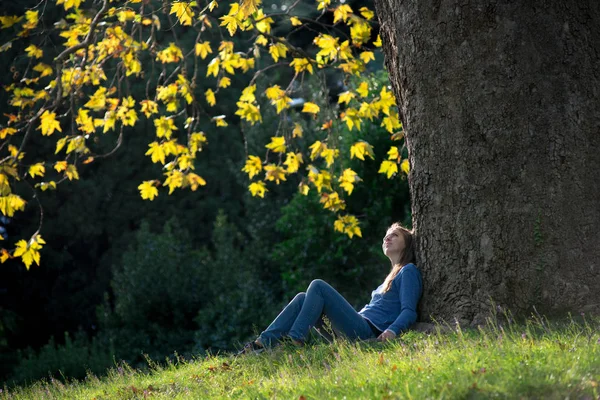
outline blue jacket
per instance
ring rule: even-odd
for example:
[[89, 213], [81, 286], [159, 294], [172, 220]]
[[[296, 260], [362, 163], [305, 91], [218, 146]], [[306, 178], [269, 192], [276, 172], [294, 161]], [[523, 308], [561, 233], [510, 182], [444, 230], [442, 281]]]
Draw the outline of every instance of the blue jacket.
[[422, 280], [421, 273], [414, 264], [411, 263], [404, 266], [393, 280], [391, 288], [387, 293], [383, 294], [383, 284], [373, 291], [371, 301], [360, 310], [359, 314], [369, 321], [382, 332], [388, 329], [397, 334], [409, 328], [417, 320], [417, 305], [422, 293]]

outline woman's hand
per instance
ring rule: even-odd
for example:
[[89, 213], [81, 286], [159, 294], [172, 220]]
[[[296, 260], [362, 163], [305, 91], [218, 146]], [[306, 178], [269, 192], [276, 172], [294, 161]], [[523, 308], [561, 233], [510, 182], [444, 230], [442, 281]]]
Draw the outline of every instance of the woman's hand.
[[389, 330], [386, 330], [382, 333], [381, 333], [377, 339], [378, 341], [385, 342], [393, 339], [397, 336], [396, 335], [393, 331]]

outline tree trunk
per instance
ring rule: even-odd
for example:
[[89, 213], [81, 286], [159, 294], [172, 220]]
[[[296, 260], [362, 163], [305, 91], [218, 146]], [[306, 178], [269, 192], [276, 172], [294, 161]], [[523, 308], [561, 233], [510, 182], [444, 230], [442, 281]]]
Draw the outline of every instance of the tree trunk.
[[494, 304], [510, 309], [515, 314], [528, 316], [535, 309], [545, 315], [600, 311], [600, 4], [599, 0], [539, 1], [376, 0], [388, 70], [404, 126], [412, 171], [409, 177], [418, 259], [425, 280], [420, 319], [436, 318], [475, 324], [482, 323]]

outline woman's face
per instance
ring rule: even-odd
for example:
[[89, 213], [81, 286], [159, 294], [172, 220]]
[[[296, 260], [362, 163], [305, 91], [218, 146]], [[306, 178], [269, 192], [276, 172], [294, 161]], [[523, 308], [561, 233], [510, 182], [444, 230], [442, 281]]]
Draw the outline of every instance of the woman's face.
[[392, 256], [398, 256], [404, 250], [405, 246], [404, 236], [400, 233], [398, 229], [389, 229], [383, 239], [382, 248], [385, 255], [389, 257]]

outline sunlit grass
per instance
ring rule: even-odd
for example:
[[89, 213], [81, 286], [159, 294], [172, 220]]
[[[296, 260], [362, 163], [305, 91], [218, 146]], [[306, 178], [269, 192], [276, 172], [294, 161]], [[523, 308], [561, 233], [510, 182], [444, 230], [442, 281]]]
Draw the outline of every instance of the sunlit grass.
[[3, 388], [0, 399], [77, 399], [210, 398], [349, 399], [494, 398], [536, 398], [553, 399], [576, 398], [598, 399], [600, 394], [600, 319], [595, 319], [551, 325], [539, 318], [522, 324], [502, 324], [495, 322], [477, 330], [451, 329], [438, 326], [435, 333], [408, 332], [399, 340], [387, 344], [373, 343], [351, 343], [339, 340], [331, 344], [319, 343], [301, 348], [283, 346], [261, 354], [244, 356], [218, 355], [190, 361], [181, 361], [160, 365], [150, 362], [147, 371], [134, 370], [126, 365], [115, 366], [103, 379], [92, 376], [81, 382], [39, 381], [27, 387]]

